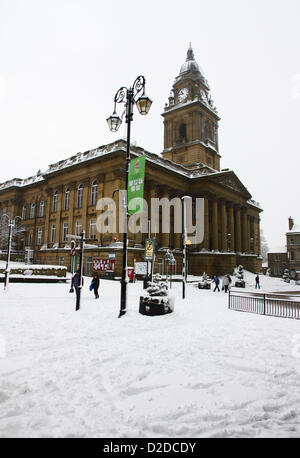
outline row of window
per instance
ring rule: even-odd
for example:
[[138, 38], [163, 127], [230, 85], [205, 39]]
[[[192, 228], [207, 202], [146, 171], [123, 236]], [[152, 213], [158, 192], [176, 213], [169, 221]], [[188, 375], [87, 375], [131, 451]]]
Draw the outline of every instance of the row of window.
[[[89, 239], [96, 239], [96, 219], [90, 219], [89, 230]], [[62, 242], [68, 242], [67, 236], [69, 229], [68, 222], [64, 222], [62, 226]], [[56, 239], [56, 224], [53, 223], [50, 228], [50, 243], [55, 243]], [[37, 245], [43, 245], [43, 228], [38, 228], [37, 235]], [[75, 235], [80, 235], [82, 230], [81, 220], [77, 220], [75, 223]], [[28, 238], [28, 245], [33, 245], [33, 237], [32, 233], [29, 233]]]
[[[94, 180], [91, 186], [90, 199], [90, 205], [96, 205], [97, 201], [98, 191], [98, 184], [97, 180]], [[77, 189], [76, 202], [76, 207], [78, 208], [82, 208], [83, 202], [83, 184], [79, 184]], [[65, 210], [69, 210], [70, 204], [70, 189], [68, 186], [65, 190], [64, 195], [64, 200], [63, 209]], [[58, 191], [55, 191], [53, 195], [52, 206], [52, 211], [55, 212], [57, 211], [58, 199]]]
[[297, 242], [300, 246], [300, 238], [295, 240], [292, 238], [290, 239], [289, 240], [289, 244], [291, 245], [295, 245]]
[[[38, 216], [42, 218], [45, 214], [45, 202], [43, 201], [41, 201], [39, 205], [39, 212]], [[36, 205], [37, 204], [33, 203], [30, 205], [30, 209], [29, 218], [35, 218], [36, 209]], [[22, 209], [22, 218], [23, 220], [27, 219], [27, 207], [25, 204]]]
[[297, 253], [297, 257], [294, 251], [290, 251], [289, 253], [290, 261], [300, 261], [300, 253]]
[[[96, 205], [97, 201], [98, 191], [98, 184], [97, 180], [94, 180], [91, 186], [90, 201], [90, 205]], [[79, 184], [77, 189], [76, 200], [76, 208], [82, 208], [83, 202], [83, 184]], [[70, 189], [68, 186], [65, 190], [64, 195], [63, 210], [69, 210], [70, 206]], [[53, 195], [52, 202], [52, 212], [56, 212], [58, 207], [58, 191], [56, 190]], [[45, 216], [45, 202], [41, 201], [39, 204], [39, 211], [38, 216], [41, 217]], [[36, 204], [32, 203], [30, 206], [29, 218], [35, 218], [36, 210]], [[27, 219], [27, 210], [28, 210], [26, 205], [24, 205], [22, 211], [22, 218], [23, 220]]]

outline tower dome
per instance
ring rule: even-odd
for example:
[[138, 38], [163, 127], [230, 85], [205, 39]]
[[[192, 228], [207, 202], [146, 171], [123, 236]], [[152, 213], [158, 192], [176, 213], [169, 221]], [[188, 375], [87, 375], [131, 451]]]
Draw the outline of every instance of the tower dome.
[[182, 64], [179, 75], [181, 76], [183, 73], [190, 72], [199, 72], [203, 75], [203, 71], [195, 60], [193, 50], [190, 43], [187, 53], [186, 61]]

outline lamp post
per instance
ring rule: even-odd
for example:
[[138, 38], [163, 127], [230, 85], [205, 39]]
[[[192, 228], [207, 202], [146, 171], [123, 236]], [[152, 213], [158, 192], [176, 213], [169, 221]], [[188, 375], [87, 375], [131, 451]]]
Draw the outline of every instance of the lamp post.
[[186, 268], [185, 272], [186, 278], [186, 283], [188, 278], [189, 262], [189, 248], [191, 244], [192, 244], [190, 240], [186, 240], [186, 245], [185, 243], [186, 251]]
[[191, 197], [189, 196], [184, 196], [181, 198], [182, 202], [182, 216], [183, 236], [182, 234], [183, 240], [182, 246], [183, 252], [183, 258], [182, 269], [183, 283], [182, 294], [182, 298], [185, 299], [185, 295], [187, 276], [187, 234], [186, 219], [187, 221], [186, 214], [186, 209], [185, 200], [187, 199], [191, 199]]
[[22, 219], [20, 216], [16, 216], [13, 220], [7, 214], [3, 214], [2, 217], [5, 216], [8, 218], [8, 229], [9, 227], [8, 236], [8, 241], [7, 254], [6, 265], [4, 283], [4, 289], [6, 289], [9, 283], [10, 265], [11, 248], [12, 240], [12, 234], [14, 226], [15, 227], [17, 218]]
[[121, 276], [121, 297], [119, 318], [126, 313], [127, 273], [127, 227], [128, 205], [128, 179], [130, 156], [130, 146], [131, 122], [133, 118], [133, 106], [136, 105], [140, 114], [144, 115], [148, 114], [152, 101], [145, 95], [145, 78], [141, 75], [136, 78], [132, 87], [121, 87], [114, 96], [114, 110], [112, 115], [107, 120], [109, 128], [112, 132], [116, 132], [119, 128], [122, 122], [121, 118], [117, 115], [116, 108], [116, 103], [124, 103], [126, 110], [125, 122], [127, 123], [127, 145], [126, 156], [125, 179], [125, 185], [126, 201], [124, 205], [124, 219], [126, 224], [124, 224], [123, 245], [122, 278]]

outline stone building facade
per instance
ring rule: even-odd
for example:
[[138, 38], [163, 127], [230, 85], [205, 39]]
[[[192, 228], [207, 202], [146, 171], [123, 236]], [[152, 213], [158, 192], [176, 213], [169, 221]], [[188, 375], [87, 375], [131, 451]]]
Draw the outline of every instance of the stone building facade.
[[[232, 272], [235, 266], [241, 264], [248, 270], [255, 272], [261, 270], [260, 243], [260, 207], [233, 171], [220, 169], [220, 158], [218, 142], [218, 123], [220, 119], [210, 95], [209, 86], [194, 58], [193, 52], [190, 46], [186, 59], [174, 84], [163, 114], [165, 131], [163, 155], [151, 153], [138, 146], [131, 145], [131, 159], [142, 155], [146, 156], [145, 185], [145, 198], [150, 206], [151, 198], [170, 198], [188, 195], [195, 199], [201, 196], [204, 200], [204, 238], [201, 244], [191, 246], [189, 250], [189, 273], [199, 275], [204, 271], [211, 275]], [[122, 236], [117, 227], [114, 233], [99, 234], [96, 227], [96, 221], [101, 211], [97, 209], [97, 201], [103, 197], [112, 197], [115, 189], [125, 189], [124, 171], [125, 167], [126, 143], [124, 139], [78, 154], [49, 166], [47, 170], [27, 179], [12, 179], [0, 185], [0, 217], [4, 212], [12, 217], [20, 215], [25, 232], [18, 237], [17, 248], [31, 254], [33, 262], [38, 263], [70, 265], [70, 241], [66, 234], [80, 235], [82, 228], [86, 233], [86, 241], [84, 261], [84, 273], [91, 274], [94, 259], [107, 259], [113, 254], [115, 258], [115, 273], [120, 276], [122, 260]], [[149, 234], [157, 239], [157, 252], [154, 271], [165, 271], [164, 258], [167, 248], [172, 249], [177, 263], [176, 269], [179, 274], [182, 267], [182, 234], [175, 233], [171, 223], [171, 233], [158, 232]], [[128, 265], [133, 266], [135, 261], [143, 261], [146, 235], [128, 233]], [[119, 193], [114, 193], [116, 208], [119, 209]], [[175, 219], [171, 209], [171, 222]]]
[[300, 227], [294, 223], [294, 219], [290, 216], [288, 219], [288, 232], [286, 232], [286, 243], [284, 247], [281, 252], [272, 252], [268, 253], [268, 266], [271, 276], [281, 277], [285, 269], [289, 269], [290, 278], [300, 280]]

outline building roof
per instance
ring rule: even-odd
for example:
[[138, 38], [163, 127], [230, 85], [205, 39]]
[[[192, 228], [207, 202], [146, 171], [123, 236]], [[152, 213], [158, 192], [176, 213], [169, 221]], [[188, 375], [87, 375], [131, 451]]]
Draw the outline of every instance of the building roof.
[[[252, 199], [251, 195], [232, 170], [227, 169], [219, 172], [203, 163], [196, 163], [193, 168], [188, 168], [180, 164], [174, 162], [160, 155], [151, 153], [140, 147], [131, 144], [131, 156], [145, 155], [147, 161], [188, 179], [194, 179], [209, 178], [244, 195], [248, 204], [260, 210], [261, 210], [260, 204]], [[85, 152], [80, 152], [68, 158], [49, 165], [45, 172], [39, 171], [37, 175], [24, 179], [15, 178], [0, 184], [0, 192], [15, 187], [20, 188], [44, 181], [48, 177], [56, 173], [69, 168], [80, 165], [89, 161], [120, 151], [126, 152], [127, 144], [125, 140], [121, 139], [110, 144], [104, 145]]]

